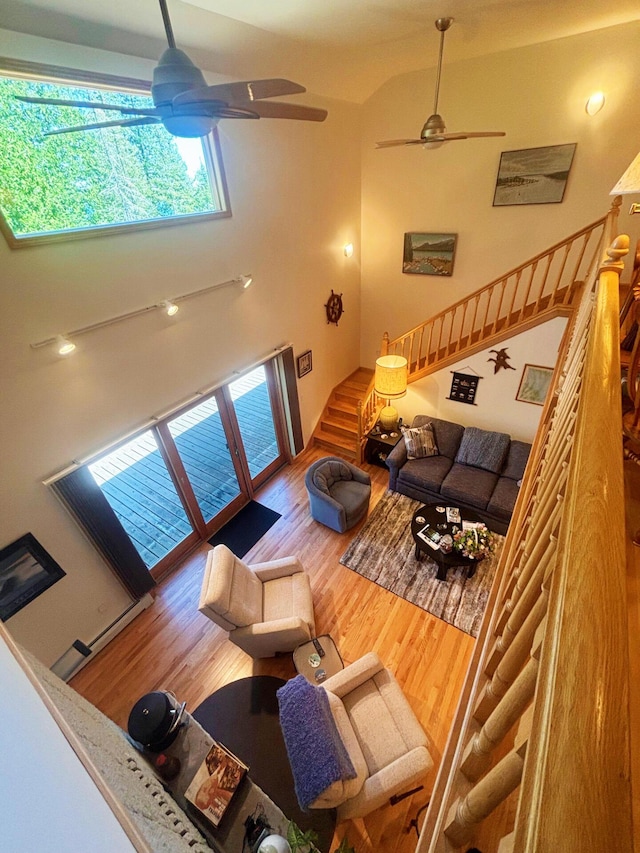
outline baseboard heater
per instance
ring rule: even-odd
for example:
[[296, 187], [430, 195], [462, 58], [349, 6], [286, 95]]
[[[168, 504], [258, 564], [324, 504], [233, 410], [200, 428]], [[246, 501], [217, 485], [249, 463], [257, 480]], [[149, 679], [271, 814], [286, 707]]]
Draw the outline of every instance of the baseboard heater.
[[139, 600], [133, 603], [88, 644], [76, 639], [72, 644], [58, 659], [50, 668], [52, 672], [66, 682], [85, 665], [93, 654], [101, 650], [141, 612], [153, 603], [153, 597], [148, 593]]

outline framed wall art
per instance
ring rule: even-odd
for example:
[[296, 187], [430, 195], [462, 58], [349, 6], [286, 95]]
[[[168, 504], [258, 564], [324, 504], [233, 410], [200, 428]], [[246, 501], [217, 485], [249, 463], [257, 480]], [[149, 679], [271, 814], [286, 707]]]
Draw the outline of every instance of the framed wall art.
[[529, 364], [525, 364], [516, 397], [517, 401], [525, 402], [540, 405], [544, 404], [553, 373], [553, 368], [549, 367]]
[[4, 548], [0, 550], [0, 620], [5, 621], [12, 616], [64, 576], [65, 572], [40, 544], [30, 532]]
[[493, 206], [558, 203], [562, 202], [576, 147], [575, 143], [502, 152], [497, 177]]
[[299, 379], [312, 371], [312, 351], [308, 350], [297, 357], [297, 373]]
[[457, 234], [452, 234], [432, 232], [408, 232], [404, 234], [403, 273], [412, 274], [446, 276], [452, 276], [457, 240]]

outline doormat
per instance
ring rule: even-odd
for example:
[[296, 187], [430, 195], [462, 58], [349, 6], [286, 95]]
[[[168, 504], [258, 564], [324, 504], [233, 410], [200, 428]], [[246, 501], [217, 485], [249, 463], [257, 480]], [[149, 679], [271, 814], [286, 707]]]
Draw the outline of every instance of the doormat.
[[493, 555], [479, 563], [474, 577], [468, 580], [465, 567], [453, 567], [448, 570], [446, 582], [436, 580], [437, 564], [426, 556], [419, 562], [415, 557], [415, 545], [411, 532], [411, 520], [417, 508], [424, 503], [395, 492], [387, 491], [374, 508], [364, 526], [355, 537], [339, 561], [343, 565], [474, 637], [477, 637], [493, 580], [504, 537], [497, 535], [498, 545]]
[[208, 541], [212, 546], [224, 543], [237, 557], [242, 558], [276, 522], [282, 515], [261, 504], [251, 500], [247, 505], [240, 510], [234, 517], [211, 537]]

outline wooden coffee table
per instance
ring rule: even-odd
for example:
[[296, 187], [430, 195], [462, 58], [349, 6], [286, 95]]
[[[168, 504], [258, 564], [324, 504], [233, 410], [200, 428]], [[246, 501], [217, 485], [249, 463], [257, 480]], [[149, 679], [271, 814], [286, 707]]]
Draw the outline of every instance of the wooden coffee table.
[[[427, 524], [443, 535], [448, 534], [453, 537], [454, 527], [462, 529], [462, 521], [483, 522], [482, 518], [479, 514], [467, 509], [463, 510], [459, 508], [461, 519], [458, 523], [447, 523], [446, 508], [456, 507], [452, 504], [441, 504], [431, 503], [419, 507], [414, 514], [411, 525], [411, 530], [415, 545], [415, 554], [416, 560], [421, 561], [426, 554], [438, 565], [436, 579], [446, 582], [448, 569], [453, 567], [464, 566], [468, 567], [467, 577], [471, 578], [475, 573], [478, 561], [464, 556], [454, 549], [449, 553], [445, 553], [439, 549], [433, 549], [417, 535]], [[444, 507], [445, 512], [438, 512], [437, 507]]]

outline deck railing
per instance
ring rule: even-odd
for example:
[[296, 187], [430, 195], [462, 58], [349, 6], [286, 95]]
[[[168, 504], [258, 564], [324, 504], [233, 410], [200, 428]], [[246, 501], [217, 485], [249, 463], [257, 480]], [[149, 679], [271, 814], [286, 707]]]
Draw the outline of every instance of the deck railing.
[[[418, 844], [416, 853], [451, 853], [475, 847], [487, 853], [543, 853], [614, 850], [627, 853], [633, 851], [629, 767], [628, 659], [626, 622], [624, 502], [622, 470], [618, 303], [619, 274], [629, 238], [617, 237], [586, 286], [569, 327], [504, 546], [485, 615]], [[610, 212], [604, 237], [612, 235], [617, 211]]]

